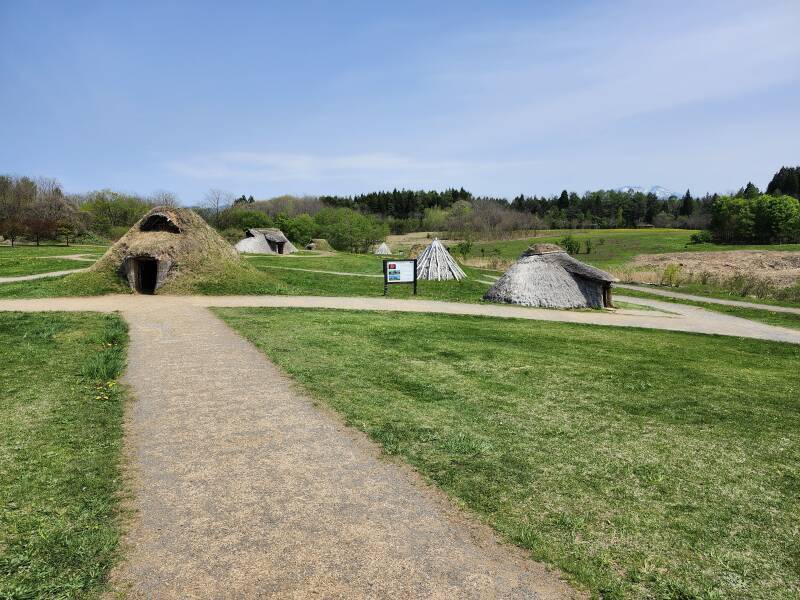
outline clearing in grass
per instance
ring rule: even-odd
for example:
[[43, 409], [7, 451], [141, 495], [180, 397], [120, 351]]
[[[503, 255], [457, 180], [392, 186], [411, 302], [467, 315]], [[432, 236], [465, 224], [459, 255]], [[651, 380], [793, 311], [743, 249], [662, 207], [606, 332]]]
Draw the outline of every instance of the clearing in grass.
[[788, 344], [670, 332], [454, 316], [281, 309], [218, 309], [220, 315], [320, 399], [343, 414], [348, 423], [368, 433], [388, 453], [400, 456], [534, 557], [556, 564], [576, 581], [604, 597], [698, 597], [796, 598], [799, 593], [798, 543], [800, 460], [800, 347]]
[[118, 316], [87, 313], [0, 313], [0, 516], [0, 598], [71, 598], [97, 595], [116, 556], [120, 531], [119, 502], [122, 482], [120, 470], [124, 392], [115, 383], [125, 364], [126, 326]]

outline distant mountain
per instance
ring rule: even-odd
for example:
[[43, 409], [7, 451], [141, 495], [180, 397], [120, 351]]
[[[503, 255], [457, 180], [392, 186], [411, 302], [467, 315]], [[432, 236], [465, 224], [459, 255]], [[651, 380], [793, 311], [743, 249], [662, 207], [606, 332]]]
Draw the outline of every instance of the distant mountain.
[[657, 198], [664, 200], [669, 198], [672, 196], [679, 196], [676, 193], [661, 186], [653, 186], [648, 189], [640, 186], [624, 186], [617, 189], [617, 191], [624, 192], [632, 192], [651, 193], [655, 194]]

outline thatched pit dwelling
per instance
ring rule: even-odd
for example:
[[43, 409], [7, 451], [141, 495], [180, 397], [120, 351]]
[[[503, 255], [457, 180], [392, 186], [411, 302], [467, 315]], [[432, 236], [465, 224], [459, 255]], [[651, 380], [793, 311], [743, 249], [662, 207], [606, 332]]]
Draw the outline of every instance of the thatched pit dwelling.
[[153, 294], [163, 286], [180, 276], [202, 274], [204, 270], [225, 271], [239, 266], [240, 260], [238, 253], [214, 230], [200, 217], [190, 209], [161, 206], [149, 211], [93, 265], [92, 270], [100, 272], [114, 271], [127, 281], [133, 291], [145, 294]]
[[489, 290], [484, 296], [485, 300], [535, 307], [554, 308], [598, 308], [613, 307], [612, 300], [611, 283], [619, 281], [608, 273], [583, 263], [570, 256], [560, 247], [552, 244], [537, 244], [530, 247]]
[[258, 254], [287, 254], [296, 252], [297, 248], [291, 243], [281, 230], [274, 228], [253, 228], [245, 230], [245, 237], [236, 244], [235, 248], [240, 252]]

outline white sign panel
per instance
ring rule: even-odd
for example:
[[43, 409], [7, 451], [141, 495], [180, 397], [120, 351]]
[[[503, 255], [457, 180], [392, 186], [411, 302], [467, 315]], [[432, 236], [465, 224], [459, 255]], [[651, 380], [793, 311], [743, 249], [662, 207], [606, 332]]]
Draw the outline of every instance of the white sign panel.
[[415, 269], [413, 260], [405, 260], [401, 261], [389, 261], [386, 266], [386, 280], [388, 284], [399, 283], [413, 283], [415, 278]]

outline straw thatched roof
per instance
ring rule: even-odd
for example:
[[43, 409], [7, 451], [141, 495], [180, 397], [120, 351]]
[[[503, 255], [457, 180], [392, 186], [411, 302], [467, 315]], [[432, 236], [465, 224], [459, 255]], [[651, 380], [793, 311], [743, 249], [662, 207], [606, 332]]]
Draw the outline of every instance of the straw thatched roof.
[[306, 249], [312, 250], [323, 251], [332, 251], [333, 249], [329, 242], [324, 238], [312, 238], [309, 244], [306, 245]]
[[391, 250], [387, 244], [386, 242], [382, 242], [377, 248], [374, 253], [377, 255], [390, 255], [392, 254]]
[[[201, 274], [208, 270], [222, 270], [238, 268], [240, 264], [238, 253], [213, 229], [200, 217], [190, 209], [161, 206], [149, 211], [92, 266], [91, 271], [117, 273], [127, 280], [132, 289], [152, 293], [176, 279]], [[152, 278], [148, 283], [149, 290], [140, 289], [144, 278]]]
[[442, 243], [436, 237], [417, 259], [417, 278], [424, 280], [442, 281], [449, 280], [459, 280], [465, 278], [466, 275], [456, 262]]
[[617, 281], [613, 276], [601, 270], [574, 259], [559, 247], [551, 244], [538, 244], [529, 248], [489, 290], [483, 298], [487, 300], [535, 307], [556, 308], [601, 308], [611, 305], [611, 283]]
[[245, 237], [236, 244], [235, 248], [240, 252], [258, 254], [289, 254], [297, 251], [297, 249], [286, 237], [281, 230], [274, 228], [253, 228], [245, 230]]

